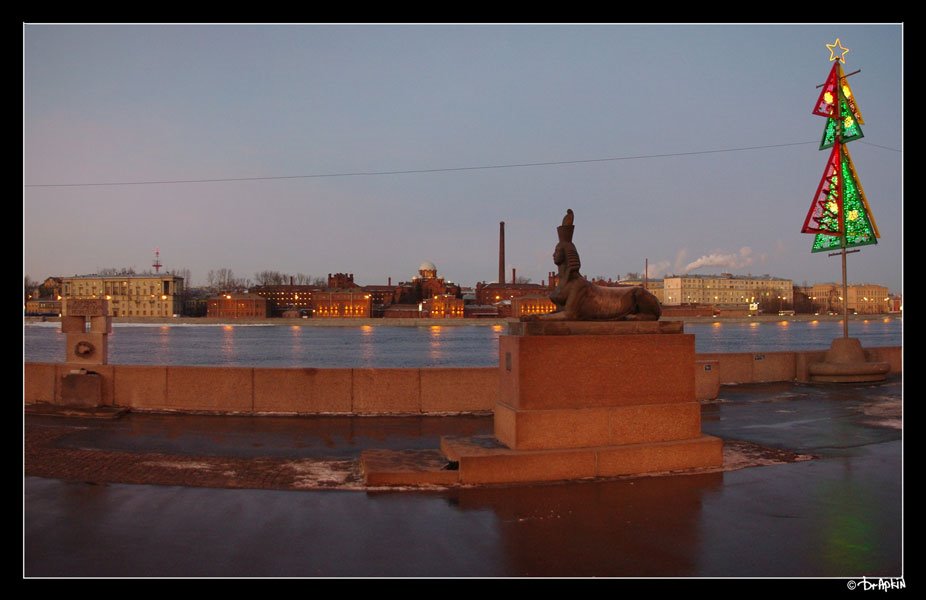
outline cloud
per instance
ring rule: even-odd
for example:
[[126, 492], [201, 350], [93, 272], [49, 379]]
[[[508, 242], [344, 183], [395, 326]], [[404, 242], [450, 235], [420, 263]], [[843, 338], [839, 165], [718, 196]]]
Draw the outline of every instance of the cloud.
[[730, 269], [740, 269], [753, 264], [752, 249], [748, 247], [742, 247], [738, 253], [726, 253], [719, 251], [703, 256], [687, 264], [680, 270], [684, 273], [703, 267], [718, 267]]

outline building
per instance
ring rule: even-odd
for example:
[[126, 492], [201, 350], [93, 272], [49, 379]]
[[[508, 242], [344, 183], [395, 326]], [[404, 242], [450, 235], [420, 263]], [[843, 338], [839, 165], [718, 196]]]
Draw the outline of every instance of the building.
[[492, 305], [464, 304], [464, 318], [499, 318], [499, 310], [497, 306]]
[[336, 273], [333, 275], [329, 272], [327, 287], [329, 289], [344, 289], [359, 288], [360, 286], [354, 282], [354, 275], [345, 273]]
[[63, 303], [59, 300], [51, 298], [42, 298], [40, 299], [31, 299], [26, 301], [24, 310], [26, 316], [60, 316]]
[[264, 285], [251, 287], [248, 292], [265, 298], [268, 302], [271, 317], [281, 317], [285, 311], [295, 311], [301, 314], [311, 314], [313, 307], [313, 295], [323, 289], [316, 286], [304, 285]]
[[385, 308], [383, 316], [386, 318], [418, 318], [422, 317], [422, 304], [414, 304], [394, 303]]
[[815, 313], [842, 313], [842, 288], [841, 284], [831, 283], [818, 283], [811, 286], [810, 293], [810, 297]]
[[476, 303], [482, 305], [495, 305], [502, 301], [529, 296], [534, 297], [548, 294], [553, 289], [542, 283], [541, 284], [523, 283], [519, 284], [513, 283], [489, 283], [481, 282], [476, 285], [475, 293], [476, 299]]
[[718, 275], [696, 275], [666, 276], [663, 280], [663, 297], [660, 301], [666, 306], [674, 306], [702, 304], [731, 309], [741, 308], [750, 304], [757, 304], [767, 312], [790, 309], [793, 301], [793, 280], [766, 276], [737, 276], [727, 273]]
[[[393, 305], [402, 304], [414, 304], [416, 312], [418, 309], [417, 305], [421, 298], [416, 286], [412, 283], [406, 282], [394, 285], [390, 276], [386, 285], [366, 285], [361, 288], [364, 292], [370, 294], [372, 303], [372, 317], [379, 318], [386, 316], [386, 310]], [[407, 309], [403, 309], [399, 312], [408, 313]]]
[[240, 293], [225, 293], [207, 299], [207, 311], [206, 316], [210, 318], [236, 319], [241, 318], [266, 318], [270, 316], [269, 305], [266, 299], [256, 294]]
[[510, 316], [517, 318], [539, 314], [546, 314], [554, 311], [556, 308], [555, 304], [550, 300], [548, 296], [545, 295], [541, 296], [521, 296], [510, 300]]
[[[864, 283], [847, 285], [848, 303], [848, 312], [855, 314], [882, 314], [890, 312], [893, 307], [888, 288], [882, 285]], [[841, 314], [843, 310], [842, 284], [834, 283], [819, 283], [812, 286], [811, 291], [811, 300], [816, 312]]]
[[119, 317], [127, 316], [134, 317], [169, 317], [181, 312], [182, 304], [183, 278], [169, 274], [162, 274], [102, 276], [94, 274], [61, 278], [62, 314], [67, 315], [67, 300], [72, 299], [108, 299], [110, 316]]
[[460, 286], [437, 275], [437, 267], [431, 261], [423, 261], [418, 269], [418, 274], [409, 282], [400, 284], [400, 286], [406, 286], [410, 288], [407, 292], [400, 292], [401, 302], [413, 303], [437, 296], [451, 296], [457, 298], [461, 297]]
[[648, 291], [654, 295], [661, 304], [665, 304], [664, 299], [664, 280], [660, 279], [649, 279], [645, 282], [641, 279], [629, 279], [616, 282], [620, 285], [624, 285], [645, 287]]
[[312, 315], [316, 318], [371, 318], [371, 296], [358, 288], [357, 290], [340, 290], [316, 292], [313, 297], [314, 311]]
[[423, 300], [422, 305], [422, 317], [429, 318], [464, 318], [464, 303], [463, 299], [447, 295], [443, 295]]
[[383, 317], [387, 308], [392, 305], [400, 302], [402, 295], [402, 288], [391, 285], [391, 278], [388, 285], [370, 285], [362, 286], [362, 290], [371, 296], [372, 311], [371, 316], [375, 318]]
[[902, 295], [893, 295], [893, 294], [889, 296], [889, 312], [894, 313], [902, 313]]
[[58, 277], [48, 277], [38, 288], [39, 298], [46, 298], [57, 299], [61, 295], [62, 279]]
[[890, 312], [891, 308], [891, 303], [889, 295], [889, 291], [887, 287], [875, 284], [863, 283], [848, 286], [848, 310], [857, 314], [884, 314]]

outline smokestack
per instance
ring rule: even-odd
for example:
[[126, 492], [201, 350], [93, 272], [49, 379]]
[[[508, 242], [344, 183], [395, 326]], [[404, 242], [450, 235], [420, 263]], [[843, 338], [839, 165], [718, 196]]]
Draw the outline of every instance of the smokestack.
[[505, 223], [500, 221], [499, 246], [499, 260], [498, 283], [504, 284], [505, 262]]
[[512, 279], [511, 283], [514, 284], [518, 283], [517, 282], [516, 275], [516, 268], [512, 268]]
[[290, 276], [290, 286], [293, 286], [294, 284], [294, 276]]
[[392, 287], [391, 277], [392, 276], [388, 277], [388, 286]]

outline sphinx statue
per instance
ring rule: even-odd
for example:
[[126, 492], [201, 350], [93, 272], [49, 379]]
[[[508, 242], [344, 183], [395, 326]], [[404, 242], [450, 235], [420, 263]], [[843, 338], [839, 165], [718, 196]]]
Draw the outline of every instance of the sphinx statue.
[[553, 313], [529, 317], [533, 320], [628, 321], [657, 321], [661, 315], [661, 307], [656, 297], [642, 286], [612, 287], [603, 287], [590, 282], [580, 273], [581, 263], [578, 252], [572, 240], [574, 231], [574, 212], [569, 208], [561, 226], [556, 228], [559, 240], [554, 250], [553, 259], [558, 268], [559, 282], [549, 297], [557, 308]]

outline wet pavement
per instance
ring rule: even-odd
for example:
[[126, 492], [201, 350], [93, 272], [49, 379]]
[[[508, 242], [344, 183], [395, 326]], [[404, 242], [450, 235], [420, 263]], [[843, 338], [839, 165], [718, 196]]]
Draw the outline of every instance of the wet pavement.
[[822, 386], [771, 384], [722, 387], [719, 401], [702, 407], [705, 433], [816, 456], [813, 460], [723, 472], [549, 485], [420, 491], [243, 489], [102, 483], [92, 456], [158, 456], [180, 461], [241, 461], [235, 464], [307, 460], [352, 461], [366, 448], [434, 448], [441, 435], [475, 435], [492, 431], [490, 417], [392, 418], [285, 418], [217, 417], [131, 414], [111, 422], [27, 416], [27, 439], [44, 439], [45, 452], [81, 453], [79, 479], [62, 474], [33, 477], [26, 459], [23, 572], [28, 576], [756, 576], [825, 577], [898, 576], [902, 574], [902, 495], [901, 382], [894, 380], [882, 385]]
[[441, 435], [479, 435], [492, 433], [492, 417], [477, 416], [419, 417], [406, 418], [384, 417], [272, 417], [145, 414], [131, 413], [117, 420], [91, 423], [78, 419], [38, 418], [31, 420], [35, 427], [70, 427], [75, 429], [56, 444], [61, 447], [133, 452], [153, 452], [185, 456], [215, 456], [249, 458], [264, 457], [295, 458], [356, 458], [362, 450], [379, 448], [390, 449], [422, 449], [439, 447]]

